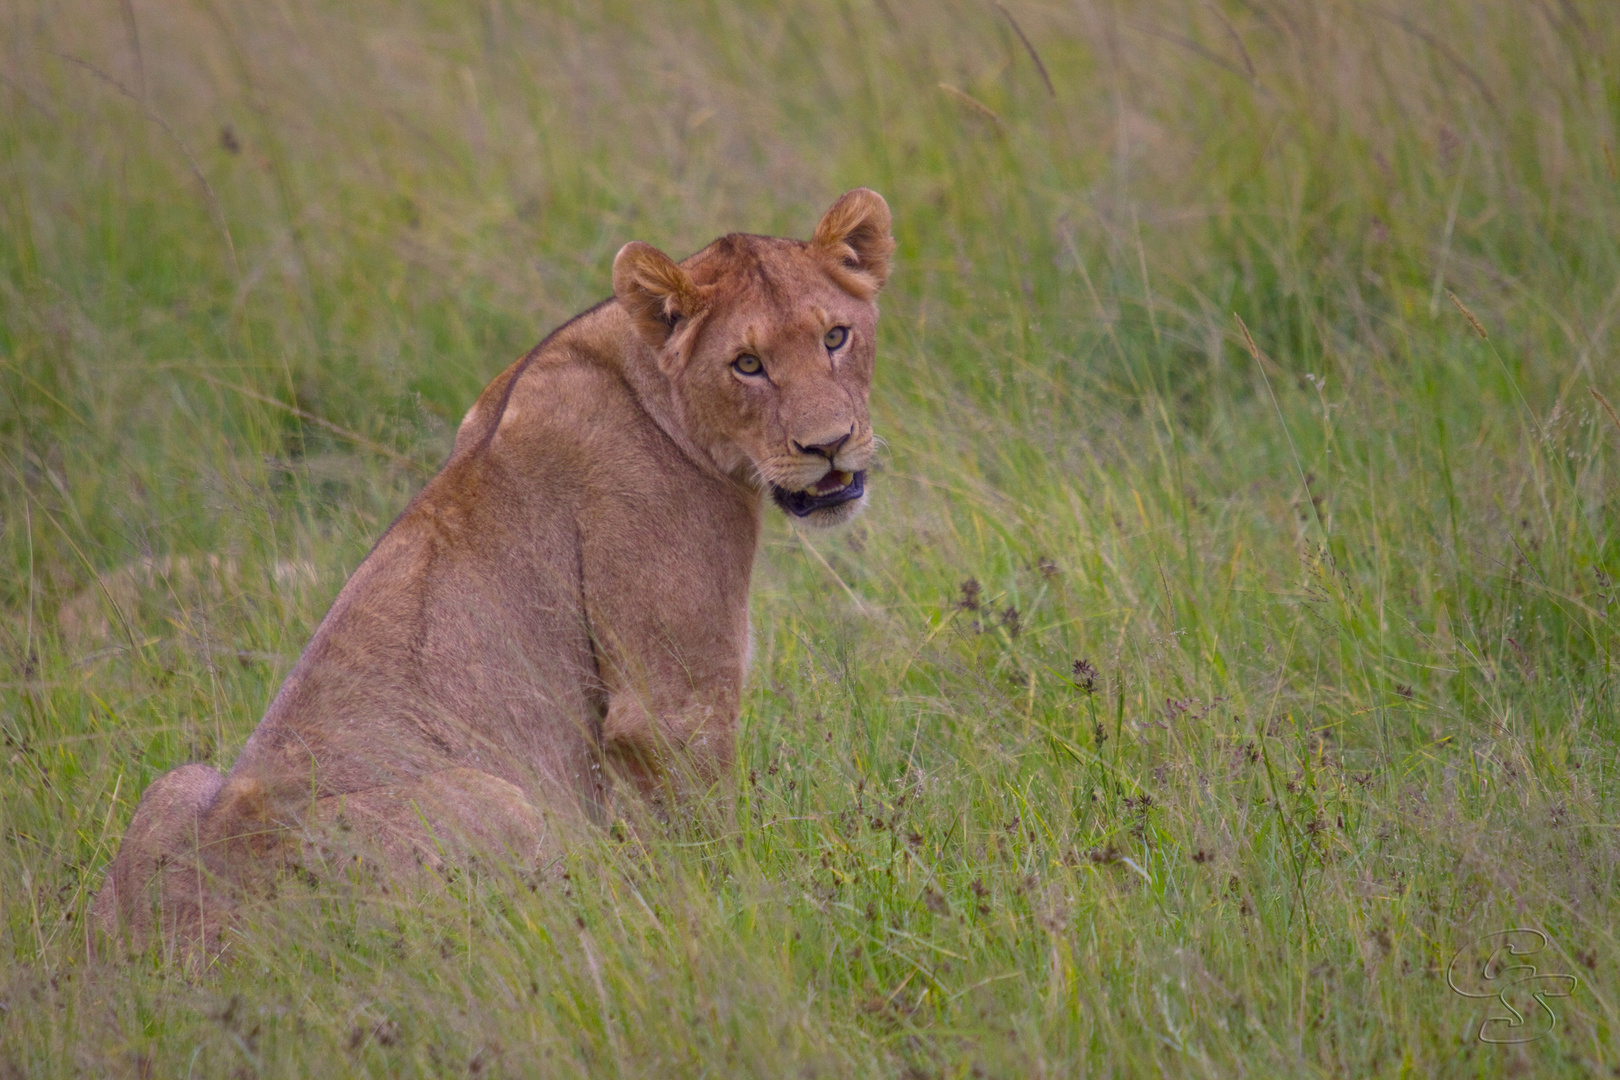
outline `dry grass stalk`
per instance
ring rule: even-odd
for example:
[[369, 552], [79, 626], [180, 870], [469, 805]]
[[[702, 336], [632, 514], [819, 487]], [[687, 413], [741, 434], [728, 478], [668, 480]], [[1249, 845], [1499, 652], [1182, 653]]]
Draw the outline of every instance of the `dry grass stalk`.
[[1465, 317], [1478, 335], [1483, 340], [1488, 339], [1488, 335], [1481, 323], [1471, 310], [1462, 302], [1452, 290], [1445, 288], [1445, 294]]
[[1594, 387], [1589, 387], [1589, 392], [1599, 403], [1604, 410], [1614, 423], [1617, 429], [1620, 430], [1620, 417], [1604, 396]]
[[1005, 123], [999, 113], [963, 90], [953, 85], [941, 81], [937, 87], [942, 90], [980, 116], [992, 122], [999, 128], [1005, 128]]

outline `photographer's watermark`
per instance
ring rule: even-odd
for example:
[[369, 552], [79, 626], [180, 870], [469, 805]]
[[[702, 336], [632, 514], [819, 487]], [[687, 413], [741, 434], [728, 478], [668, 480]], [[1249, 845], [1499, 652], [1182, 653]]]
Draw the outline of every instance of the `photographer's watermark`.
[[1458, 952], [1447, 967], [1446, 980], [1451, 989], [1461, 996], [1489, 1001], [1478, 1031], [1478, 1041], [1490, 1044], [1515, 1044], [1535, 1041], [1555, 1031], [1558, 1018], [1546, 999], [1570, 997], [1579, 983], [1574, 975], [1542, 972], [1528, 958], [1544, 952], [1551, 941], [1543, 931], [1533, 928], [1513, 928], [1483, 936]]

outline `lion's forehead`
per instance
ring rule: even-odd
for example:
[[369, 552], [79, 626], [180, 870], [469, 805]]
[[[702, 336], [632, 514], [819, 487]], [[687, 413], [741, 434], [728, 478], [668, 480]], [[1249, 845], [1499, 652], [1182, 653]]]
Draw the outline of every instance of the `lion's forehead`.
[[818, 303], [824, 316], [828, 307], [844, 302], [860, 303], [840, 288], [819, 259], [804, 242], [782, 238], [732, 234], [716, 241], [684, 263], [696, 283], [708, 290], [714, 309], [763, 309], [779, 319], [797, 317], [808, 322], [807, 308]]
[[843, 323], [860, 323], [876, 316], [871, 304], [846, 295], [819, 268], [792, 282], [773, 275], [737, 275], [744, 280], [727, 281], [714, 292], [709, 323], [729, 344], [744, 344], [766, 351], [791, 343], [818, 343], [828, 328]]
[[835, 322], [828, 307], [811, 299], [798, 304], [777, 305], [763, 310], [757, 305], [738, 304], [731, 311], [723, 313], [720, 323], [727, 344], [738, 344], [769, 355], [779, 363], [818, 344], [822, 336]]
[[744, 234], [730, 234], [716, 240], [684, 261], [682, 265], [699, 286], [721, 284], [726, 281], [757, 276], [762, 270], [767, 276], [793, 273], [795, 269], [807, 272], [815, 270], [814, 257], [804, 243], [792, 239]]

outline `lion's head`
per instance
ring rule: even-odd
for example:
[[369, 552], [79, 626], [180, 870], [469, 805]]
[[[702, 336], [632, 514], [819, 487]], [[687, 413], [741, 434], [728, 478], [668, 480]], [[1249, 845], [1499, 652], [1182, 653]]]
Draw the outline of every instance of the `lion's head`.
[[879, 194], [863, 188], [846, 193], [827, 211], [809, 242], [743, 234], [727, 235], [679, 264], [652, 246], [637, 242], [626, 245], [614, 260], [613, 280], [616, 299], [632, 316], [670, 383], [686, 434], [727, 471], [763, 485], [783, 511], [808, 524], [831, 525], [853, 518], [865, 500], [865, 471], [874, 451], [868, 403], [875, 353], [876, 295], [887, 279], [892, 248], [889, 208]]

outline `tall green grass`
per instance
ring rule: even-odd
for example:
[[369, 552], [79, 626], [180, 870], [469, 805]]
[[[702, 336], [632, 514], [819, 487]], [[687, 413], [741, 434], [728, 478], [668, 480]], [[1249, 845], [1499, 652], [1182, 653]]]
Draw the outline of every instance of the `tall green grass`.
[[[0, 7], [0, 561], [0, 1075], [1587, 1076], [1620, 1066], [1616, 651], [1620, 593], [1620, 348], [1620, 23], [1604, 3], [1017, 2], [810, 0], [794, 4], [458, 4], [8, 3]], [[838, 192], [863, 183], [890, 199], [900, 245], [872, 402], [885, 449], [867, 516], [844, 533], [800, 536], [773, 518], [755, 580], [757, 647], [733, 799], [721, 825], [600, 835], [530, 882], [472, 873], [415, 896], [295, 883], [248, 921], [230, 961], [205, 970], [86, 951], [85, 909], [143, 786], [177, 763], [232, 759], [347, 574], [446, 452], [454, 424], [483, 383], [559, 321], [608, 293], [611, 254], [638, 237], [681, 255], [732, 229], [804, 235]], [[1536, 970], [1578, 977], [1545, 1038], [1507, 1047], [1478, 1040], [1492, 1003], [1448, 988], [1450, 961], [1476, 991], [1481, 937], [1518, 926], [1548, 935]], [[1539, 1032], [1547, 1018], [1521, 984], [1507, 994]]]

